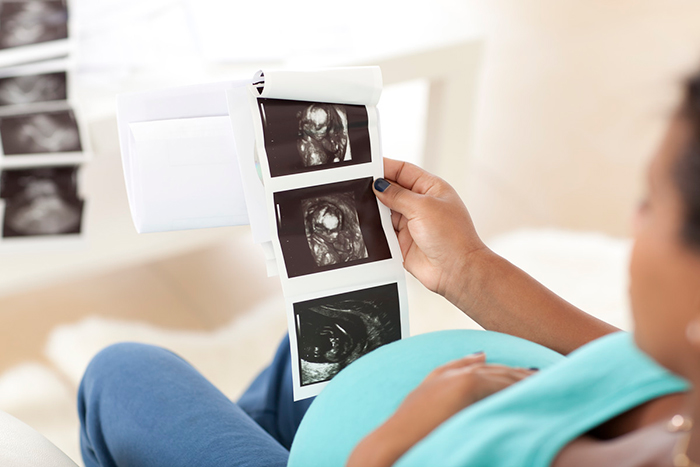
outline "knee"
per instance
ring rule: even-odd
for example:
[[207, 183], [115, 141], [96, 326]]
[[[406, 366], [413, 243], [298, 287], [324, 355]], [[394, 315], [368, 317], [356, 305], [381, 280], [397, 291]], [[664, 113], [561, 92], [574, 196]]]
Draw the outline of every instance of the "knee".
[[81, 382], [79, 394], [82, 398], [88, 393], [92, 393], [114, 385], [127, 384], [134, 381], [137, 376], [141, 378], [169, 360], [181, 360], [175, 354], [165, 349], [151, 345], [129, 342], [124, 342], [111, 345], [103, 349], [94, 356], [86, 369]]
[[163, 352], [167, 352], [165, 349], [145, 344], [129, 342], [124, 342], [111, 345], [103, 349], [94, 356], [90, 362], [85, 372], [84, 379], [113, 375], [121, 371], [133, 368], [142, 362], [150, 360], [149, 354]]

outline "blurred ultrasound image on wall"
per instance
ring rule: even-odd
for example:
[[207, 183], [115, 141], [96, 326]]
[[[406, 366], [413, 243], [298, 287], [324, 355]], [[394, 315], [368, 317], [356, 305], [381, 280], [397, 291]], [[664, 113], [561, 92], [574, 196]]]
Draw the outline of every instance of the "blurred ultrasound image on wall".
[[68, 38], [68, 17], [67, 2], [59, 0], [1, 0], [0, 5], [0, 49], [6, 49], [16, 47], [36, 44]]
[[296, 101], [260, 98], [258, 102], [263, 128], [265, 148], [272, 177], [342, 166], [371, 162], [368, 112], [364, 106]]
[[5, 156], [54, 153], [75, 152], [82, 151], [80, 133], [75, 116], [72, 110], [57, 111], [8, 116], [0, 118], [0, 138], [2, 142], [3, 152]]
[[300, 382], [301, 386], [327, 381], [355, 360], [381, 346], [401, 339], [401, 331], [398, 286], [395, 283], [293, 304], [299, 363]]
[[274, 198], [277, 215], [277, 227], [286, 269], [289, 277], [293, 277], [392, 258], [382, 225], [376, 198], [371, 188], [373, 179], [369, 177], [361, 179], [310, 187], [275, 193]]
[[3, 170], [0, 176], [0, 197], [5, 203], [2, 238], [80, 234], [81, 230], [84, 202], [79, 197], [77, 179], [79, 170], [77, 166], [66, 166], [62, 167], [47, 167], [24, 169]]
[[21, 105], [42, 102], [67, 100], [67, 75], [65, 71], [58, 72], [0, 78], [0, 106]]
[[[57, 57], [61, 53], [69, 53], [57, 41], [63, 41], [69, 37], [67, 0], [0, 0], [0, 52], [9, 64], [32, 63], [6, 69], [0, 80], [0, 141], [2, 148], [0, 159], [0, 199], [2, 203], [2, 240], [29, 237], [55, 237], [62, 238], [82, 233], [84, 201], [79, 194], [78, 184], [79, 164], [63, 165], [74, 160], [83, 161], [85, 156], [79, 125], [68, 100], [68, 73], [61, 62], [42, 62], [38, 60]], [[46, 162], [55, 155], [56, 162]]]

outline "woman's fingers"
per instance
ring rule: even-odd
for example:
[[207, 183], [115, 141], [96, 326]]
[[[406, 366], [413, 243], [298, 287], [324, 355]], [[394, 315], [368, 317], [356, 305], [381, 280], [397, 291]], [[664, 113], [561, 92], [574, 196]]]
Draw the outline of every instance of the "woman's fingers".
[[507, 375], [511, 375], [519, 377], [526, 377], [533, 374], [537, 371], [523, 368], [515, 367], [511, 367], [506, 365], [494, 364], [486, 364], [481, 367], [480, 370], [486, 373], [495, 374]]
[[413, 164], [388, 158], [384, 158], [384, 168], [385, 178], [396, 183], [401, 186], [407, 189], [420, 194], [424, 194], [435, 184], [436, 178], [428, 172]]
[[517, 367], [512, 367], [507, 365], [491, 363], [486, 364], [486, 353], [479, 351], [451, 361], [438, 367], [437, 370], [446, 369], [453, 369], [470, 366], [470, 365], [479, 364], [479, 369], [487, 372], [505, 374], [514, 374], [528, 376], [538, 371], [539, 370], [533, 368], [529, 369]]
[[430, 373], [433, 375], [438, 375], [457, 370], [470, 367], [477, 364], [484, 364], [487, 358], [483, 352], [477, 352], [452, 361], [451, 361], [436, 368]]
[[412, 248], [415, 248], [415, 244], [411, 235], [408, 229], [400, 229], [398, 232], [397, 237], [404, 261], [409, 254]]
[[457, 373], [468, 374], [466, 373], [478, 374], [483, 377], [493, 378], [510, 381], [512, 383], [522, 380], [534, 374], [538, 370], [513, 367], [497, 364], [487, 364], [485, 354], [481, 353], [476, 353], [450, 362], [439, 367], [434, 370], [433, 374]]
[[392, 210], [397, 212], [410, 219], [414, 217], [419, 211], [419, 204], [423, 196], [403, 187], [395, 182], [391, 183], [382, 178], [376, 180], [373, 186], [375, 194], [380, 201]]
[[444, 370], [441, 374], [443, 377], [456, 378], [472, 384], [476, 381], [476, 391], [475, 395], [480, 399], [488, 395], [519, 382], [531, 376], [533, 372], [516, 368], [507, 367], [503, 368], [499, 366], [477, 363], [471, 365]]
[[513, 368], [507, 367], [507, 369], [495, 368], [486, 368], [484, 371], [485, 373], [490, 375], [497, 376], [510, 379], [514, 381], [519, 381], [528, 377], [532, 375], [534, 372], [528, 370], [517, 368]]
[[391, 211], [391, 215], [392, 223], [394, 230], [396, 231], [400, 230], [400, 223], [402, 216], [401, 214], [395, 211]]
[[484, 352], [477, 352], [452, 361], [437, 368], [443, 370], [448, 370], [460, 368], [470, 366], [479, 363], [485, 363], [486, 359], [486, 356]]

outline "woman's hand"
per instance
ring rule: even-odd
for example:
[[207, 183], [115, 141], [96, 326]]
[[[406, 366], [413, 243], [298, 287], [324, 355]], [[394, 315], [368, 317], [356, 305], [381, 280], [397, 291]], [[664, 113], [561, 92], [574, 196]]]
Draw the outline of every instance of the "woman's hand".
[[404, 258], [404, 267], [429, 289], [442, 295], [455, 303], [465, 287], [466, 269], [475, 252], [487, 250], [477, 234], [468, 211], [456, 192], [447, 182], [412, 164], [384, 158], [385, 179], [378, 179], [374, 184], [375, 193], [379, 200], [392, 210], [392, 220]]
[[392, 220], [404, 258], [404, 267], [429, 289], [442, 295], [486, 329], [522, 337], [565, 354], [592, 340], [618, 329], [583, 312], [554, 294], [524, 272], [488, 249], [477, 235], [468, 211], [453, 188], [443, 180], [411, 164], [384, 158], [385, 179], [377, 179], [374, 185], [375, 193], [379, 200], [392, 210]]
[[485, 363], [485, 354], [479, 353], [448, 363], [432, 371], [419, 386], [409, 394], [394, 414], [380, 427], [364, 439], [355, 449], [349, 459], [347, 467], [364, 466], [390, 466], [415, 444], [452, 416], [466, 407], [531, 375], [535, 371]]

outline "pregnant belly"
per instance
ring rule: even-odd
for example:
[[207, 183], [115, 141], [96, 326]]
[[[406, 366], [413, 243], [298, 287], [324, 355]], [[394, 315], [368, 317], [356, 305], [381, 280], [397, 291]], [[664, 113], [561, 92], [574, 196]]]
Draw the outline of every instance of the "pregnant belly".
[[437, 366], [477, 351], [485, 351], [489, 362], [512, 366], [545, 368], [564, 358], [556, 352], [525, 340], [494, 332], [470, 330], [450, 330], [419, 335], [383, 346], [358, 359], [338, 374], [314, 401], [302, 421], [291, 448], [289, 467], [344, 466], [352, 450], [360, 440], [389, 417], [408, 394]]

